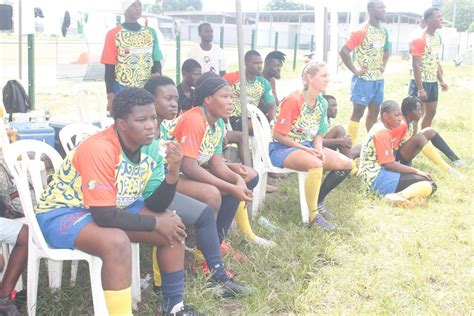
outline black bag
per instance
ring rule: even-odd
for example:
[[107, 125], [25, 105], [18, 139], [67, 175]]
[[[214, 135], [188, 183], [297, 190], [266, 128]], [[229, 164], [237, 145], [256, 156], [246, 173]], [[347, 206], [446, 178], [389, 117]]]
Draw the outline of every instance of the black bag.
[[24, 89], [22, 85], [18, 81], [14, 80], [9, 80], [6, 84], [3, 89], [3, 103], [5, 107], [6, 112], [10, 114], [10, 122], [12, 119], [12, 113], [24, 113], [28, 112], [31, 108], [31, 104], [29, 98]]

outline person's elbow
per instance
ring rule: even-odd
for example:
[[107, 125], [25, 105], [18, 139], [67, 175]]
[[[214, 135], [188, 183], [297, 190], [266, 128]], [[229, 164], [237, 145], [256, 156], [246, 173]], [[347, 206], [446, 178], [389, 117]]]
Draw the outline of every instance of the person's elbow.
[[343, 59], [349, 56], [350, 52], [349, 48], [348, 47], [344, 45], [339, 52], [339, 54]]

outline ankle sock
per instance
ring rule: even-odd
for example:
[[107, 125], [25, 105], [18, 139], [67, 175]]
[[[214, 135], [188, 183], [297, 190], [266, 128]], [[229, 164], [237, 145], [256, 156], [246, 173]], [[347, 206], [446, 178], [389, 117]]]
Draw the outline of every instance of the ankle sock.
[[350, 120], [348, 124], [347, 129], [348, 134], [351, 138], [353, 146], [357, 144], [358, 138], [358, 134], [359, 122], [354, 121]]
[[160, 271], [157, 259], [157, 247], [154, 246], [152, 249], [152, 263], [153, 273], [154, 285], [160, 287], [162, 282], [161, 277]]

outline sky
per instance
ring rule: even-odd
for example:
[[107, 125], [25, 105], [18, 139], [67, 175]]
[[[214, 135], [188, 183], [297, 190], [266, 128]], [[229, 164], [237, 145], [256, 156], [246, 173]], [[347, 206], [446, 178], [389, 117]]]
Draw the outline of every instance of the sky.
[[[387, 12], [411, 12], [420, 14], [425, 10], [431, 6], [432, 2], [431, 0], [386, 0], [385, 3]], [[203, 4], [203, 10], [208, 11], [220, 11], [235, 12], [235, 0], [202, 0]], [[366, 0], [299, 0], [294, 2], [310, 4], [314, 5], [315, 1], [322, 1], [337, 5], [340, 10], [347, 10], [348, 7], [352, 7], [355, 2], [359, 2], [361, 11], [365, 10], [366, 6]], [[270, 0], [242, 0], [242, 11], [257, 11], [257, 4], [259, 1], [260, 10], [264, 10], [265, 6]]]

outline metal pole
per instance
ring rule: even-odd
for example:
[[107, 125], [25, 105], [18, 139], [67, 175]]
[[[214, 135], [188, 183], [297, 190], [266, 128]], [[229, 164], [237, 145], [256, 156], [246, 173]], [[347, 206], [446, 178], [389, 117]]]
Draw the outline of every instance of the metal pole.
[[245, 68], [244, 57], [244, 43], [243, 28], [242, 17], [241, 0], [236, 0], [236, 20], [237, 28], [238, 50], [238, 57], [240, 73], [240, 95], [242, 123], [244, 160], [243, 163], [248, 166], [250, 166], [249, 139], [248, 122], [247, 109], [246, 86]]
[[310, 52], [313, 52], [314, 48], [314, 35], [311, 35], [310, 46]]
[[295, 71], [296, 67], [297, 50], [298, 42], [298, 34], [295, 34], [294, 47], [293, 65], [293, 71]]
[[257, 0], [257, 6], [255, 27], [254, 44], [254, 48], [257, 47], [258, 37], [259, 22], [260, 10], [260, 0]]
[[254, 30], [252, 30], [251, 37], [251, 50], [255, 50], [255, 37], [256, 31]]
[[223, 49], [224, 47], [224, 26], [221, 26], [220, 29], [220, 48]]
[[22, 2], [23, 1], [19, 0], [18, 5], [19, 6], [18, 13], [18, 24], [19, 36], [18, 40], [19, 46], [19, 56], [18, 54], [19, 62], [19, 75], [20, 81], [23, 77], [22, 76]]
[[275, 44], [275, 49], [274, 49], [275, 51], [278, 50], [278, 39], [279, 33], [277, 32], [275, 32], [275, 42], [274, 46]]
[[30, 101], [31, 105], [31, 109], [34, 110], [35, 108], [35, 79], [34, 48], [34, 34], [29, 34], [27, 35], [28, 39], [28, 94]]
[[181, 64], [180, 59], [180, 33], [177, 33], [176, 36], [176, 84], [179, 84], [180, 82], [180, 78], [181, 74], [180, 67]]

